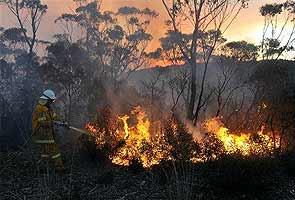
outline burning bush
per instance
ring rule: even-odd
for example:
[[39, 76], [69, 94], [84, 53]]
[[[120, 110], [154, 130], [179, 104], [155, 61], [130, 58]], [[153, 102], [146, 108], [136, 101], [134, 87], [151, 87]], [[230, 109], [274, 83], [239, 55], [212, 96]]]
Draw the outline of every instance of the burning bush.
[[[113, 164], [127, 166], [138, 166], [142, 165], [145, 169], [160, 163], [163, 160], [181, 161], [202, 162], [217, 159], [226, 154], [239, 154], [243, 156], [270, 156], [274, 151], [273, 145], [278, 146], [278, 140], [273, 141], [268, 132], [262, 126], [261, 131], [254, 133], [231, 133], [223, 124], [220, 118], [213, 118], [205, 122], [203, 128], [203, 132], [206, 132], [201, 140], [197, 141], [193, 137], [188, 131], [184, 124], [174, 116], [164, 121], [151, 121], [142, 107], [138, 106], [130, 110], [130, 114], [122, 114], [114, 112], [110, 108], [106, 108], [99, 110], [95, 121], [86, 125], [86, 128], [95, 136], [95, 140], [90, 145], [86, 143], [90, 148], [95, 149], [97, 155], [104, 160], [110, 160]], [[95, 148], [92, 147], [95, 142]]]
[[[101, 116], [97, 117], [96, 122], [87, 124], [86, 127], [89, 130], [95, 135], [97, 148], [100, 150], [106, 146], [110, 147], [107, 155], [111, 161], [115, 164], [127, 166], [135, 162], [141, 162], [144, 167], [149, 167], [152, 165], [159, 163], [159, 161], [167, 157], [167, 146], [165, 146], [162, 133], [160, 132], [151, 133], [151, 126], [158, 125], [155, 123], [151, 123], [146, 114], [141, 107], [135, 107], [131, 112], [130, 116], [128, 115], [122, 115], [117, 114], [114, 118], [110, 113], [110, 109], [101, 111]], [[154, 129], [155, 130], [161, 130], [159, 129]]]
[[86, 128], [95, 136], [95, 140], [93, 140], [93, 138], [86, 137], [82, 138], [83, 147], [87, 150], [89, 154], [93, 156], [97, 156], [100, 160], [105, 161], [109, 160], [109, 159], [114, 152], [121, 146], [124, 141], [118, 137], [117, 132], [117, 127], [119, 127], [118, 122], [114, 116], [112, 114], [110, 107], [106, 107], [104, 108], [99, 110], [97, 115], [95, 121], [86, 125]]
[[201, 142], [201, 147], [200, 160], [210, 161], [218, 158], [226, 153], [224, 146], [224, 145], [217, 137], [214, 133], [206, 133]]
[[172, 116], [171, 119], [167, 120], [167, 121], [164, 128], [165, 141], [170, 147], [169, 153], [171, 157], [171, 159], [176, 160], [188, 161], [194, 157], [198, 154], [200, 149], [198, 143], [194, 141], [193, 137], [191, 133], [189, 133], [184, 124], [179, 121], [175, 116]]
[[275, 152], [273, 151], [280, 145], [276, 137], [270, 137], [271, 133], [266, 131], [264, 126], [261, 127], [261, 130], [255, 133], [247, 132], [239, 132], [231, 133], [228, 128], [225, 127], [219, 118], [213, 118], [205, 122], [205, 127], [207, 131], [214, 134], [217, 138], [217, 139], [221, 141], [225, 149], [225, 154], [232, 154], [239, 153], [244, 156], [257, 155], [263, 156], [268, 155]]

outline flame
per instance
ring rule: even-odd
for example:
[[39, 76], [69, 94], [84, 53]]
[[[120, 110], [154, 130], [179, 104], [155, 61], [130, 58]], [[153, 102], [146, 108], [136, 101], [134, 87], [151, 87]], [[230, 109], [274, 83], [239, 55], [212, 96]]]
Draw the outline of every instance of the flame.
[[136, 116], [136, 124], [132, 126], [132, 125], [128, 124], [128, 119], [131, 118], [127, 115], [122, 116], [117, 118], [123, 122], [125, 135], [124, 139], [126, 144], [118, 150], [116, 155], [112, 158], [112, 162], [115, 164], [128, 166], [132, 160], [137, 159], [141, 161], [144, 167], [149, 167], [153, 165], [157, 164], [165, 157], [163, 153], [163, 149], [160, 148], [160, 145], [163, 140], [159, 137], [159, 133], [155, 134], [155, 138], [152, 138], [151, 129], [151, 123], [146, 114], [142, 109], [140, 106], [134, 108], [130, 115]]
[[98, 129], [97, 131], [96, 126], [91, 124], [92, 123], [87, 123], [85, 127], [85, 129], [89, 130], [90, 132], [94, 133], [98, 132]]
[[124, 123], [124, 128], [125, 134], [124, 139], [127, 139], [129, 136], [129, 128], [127, 120], [130, 118], [128, 115], [124, 115], [123, 117], [118, 117], [121, 121], [122, 119], [123, 125]]
[[[133, 109], [130, 113], [130, 115], [119, 115], [110, 121], [111, 121], [108, 126], [112, 126], [110, 131], [106, 130], [106, 127], [100, 127], [97, 125], [90, 123], [86, 124], [86, 129], [93, 133], [96, 139], [96, 143], [98, 147], [103, 147], [103, 145], [108, 144], [116, 150], [110, 156], [111, 162], [118, 165], [129, 166], [133, 160], [137, 160], [142, 163], [143, 167], [148, 168], [159, 163], [163, 160], [168, 160], [172, 159], [171, 152], [172, 147], [166, 142], [161, 121], [153, 122], [149, 120], [148, 116], [142, 108], [139, 106]], [[256, 134], [250, 133], [231, 133], [227, 127], [226, 128], [219, 118], [213, 118], [206, 121], [203, 126], [206, 131], [216, 135], [217, 139], [221, 141], [227, 154], [240, 153], [245, 156], [254, 155], [263, 155], [273, 152], [274, 148], [279, 146], [279, 139], [273, 142], [273, 138], [266, 131], [264, 125]], [[205, 158], [198, 157], [197, 152], [191, 160], [192, 162], [203, 162]], [[171, 123], [171, 131], [177, 132], [177, 124]], [[195, 138], [196, 140], [201, 141], [203, 140], [199, 138]], [[201, 134], [198, 134], [200, 138]]]
[[[116, 136], [118, 141], [123, 141], [123, 143], [110, 158], [114, 164], [126, 166], [130, 165], [130, 162], [134, 160], [139, 160], [142, 164], [146, 168], [151, 166], [157, 164], [166, 157], [164, 152], [163, 143], [163, 134], [161, 134], [161, 128], [157, 127], [162, 123], [155, 122], [151, 123], [147, 115], [139, 105], [133, 109], [130, 115], [117, 116], [118, 122], [121, 122], [122, 129], [118, 128], [116, 131]], [[87, 123], [85, 128], [91, 132], [96, 136], [96, 145], [101, 146], [106, 143], [105, 139], [103, 138], [104, 130], [100, 130], [94, 125]], [[157, 131], [152, 131], [152, 127]]]
[[227, 154], [229, 154], [238, 152], [246, 156], [252, 154], [257, 154], [269, 152], [272, 152], [275, 147], [276, 149], [279, 145], [278, 139], [275, 142], [275, 146], [274, 148], [273, 140], [269, 135], [264, 133], [265, 128], [266, 127], [262, 126], [260, 131], [258, 131], [254, 136], [256, 137], [250, 137], [254, 135], [250, 133], [239, 133], [237, 134], [229, 132], [229, 129], [224, 126], [219, 118], [212, 118], [205, 123], [205, 126], [208, 132], [214, 133], [217, 137], [223, 144]]

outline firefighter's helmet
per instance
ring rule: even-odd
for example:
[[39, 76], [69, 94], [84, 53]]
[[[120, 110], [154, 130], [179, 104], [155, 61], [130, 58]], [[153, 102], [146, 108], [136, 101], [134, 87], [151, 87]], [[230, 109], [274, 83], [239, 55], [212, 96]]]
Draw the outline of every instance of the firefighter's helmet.
[[47, 89], [49, 90], [45, 90], [40, 98], [40, 99], [51, 100], [55, 100], [56, 98], [56, 97], [55, 93], [51, 90]]

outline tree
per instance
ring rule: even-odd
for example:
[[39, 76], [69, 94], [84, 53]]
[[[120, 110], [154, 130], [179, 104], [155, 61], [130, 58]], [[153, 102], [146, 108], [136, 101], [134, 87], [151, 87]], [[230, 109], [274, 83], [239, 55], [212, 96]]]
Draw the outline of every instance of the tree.
[[261, 51], [263, 59], [277, 59], [281, 57], [285, 53], [290, 51], [294, 51], [295, 33], [295, 2], [291, 0], [287, 0], [286, 2], [282, 3], [266, 4], [260, 8], [260, 13], [264, 18], [264, 22], [263, 35], [261, 43]]
[[258, 47], [255, 45], [251, 43], [249, 43], [245, 41], [239, 41], [235, 42], [231, 42], [227, 43], [221, 47], [222, 53], [224, 56], [241, 62], [242, 61], [254, 61], [257, 59], [258, 55]]
[[[171, 97], [172, 101], [171, 110], [173, 114], [176, 110], [178, 106], [181, 108], [181, 107], [185, 107], [185, 109], [188, 105], [188, 98], [187, 96], [189, 88], [188, 89], [189, 76], [189, 72], [187, 68], [184, 67], [180, 69], [172, 70], [169, 74], [168, 81], [168, 85], [171, 92]], [[185, 105], [183, 106], [179, 105], [182, 100], [183, 103], [184, 102]]]
[[0, 37], [0, 43], [1, 49], [0, 56], [1, 58], [11, 62], [15, 61], [17, 56], [26, 53], [26, 46], [25, 48], [26, 42], [24, 35], [23, 37], [22, 30], [19, 28], [10, 28], [6, 29], [2, 28], [1, 30]]
[[[86, 53], [84, 49], [77, 44], [73, 44], [66, 41], [57, 41], [51, 44], [47, 49], [48, 51], [48, 55], [46, 59], [46, 63], [41, 66], [41, 74], [46, 82], [48, 82], [57, 88], [59, 88], [61, 92], [65, 92], [65, 98], [63, 98], [66, 109], [65, 115], [68, 122], [72, 122], [74, 116], [73, 113], [78, 114], [77, 109], [78, 105], [82, 103], [83, 97], [81, 101], [81, 96], [85, 87], [87, 80], [87, 71], [85, 70], [85, 66], [92, 66], [89, 60], [88, 54]], [[76, 105], [76, 110], [73, 110], [73, 105]]]
[[164, 105], [162, 104], [161, 99], [164, 97], [165, 93], [165, 86], [164, 77], [165, 73], [164, 69], [160, 68], [156, 68], [158, 69], [153, 69], [153, 71], [149, 80], [142, 81], [143, 91], [143, 95], [147, 102], [149, 110], [151, 114], [151, 121], [154, 122], [155, 118], [156, 115], [162, 113], [159, 110], [160, 106], [162, 109]]
[[[259, 129], [263, 124], [267, 130], [272, 133], [273, 149], [275, 150], [278, 148], [280, 151], [283, 144], [290, 143], [287, 138], [294, 134], [294, 116], [295, 112], [294, 101], [290, 88], [294, 87], [294, 82], [288, 77], [293, 75], [289, 67], [294, 65], [294, 62], [288, 61], [278, 61], [265, 61], [259, 64], [256, 70], [252, 75], [251, 80], [255, 86], [255, 87], [259, 88], [259, 93], [257, 93], [258, 99], [257, 97], [256, 108], [253, 112], [257, 113], [261, 119], [256, 119]], [[273, 80], [277, 81], [274, 85]], [[279, 139], [277, 140], [278, 135]]]
[[[142, 10], [134, 7], [120, 7], [116, 13], [105, 11], [101, 11], [100, 6], [100, 1], [96, 1], [88, 3], [84, 3], [80, 1], [79, 7], [77, 7], [74, 14], [64, 14], [55, 21], [64, 23], [75, 22], [80, 26], [84, 35], [79, 41], [84, 45], [87, 51], [96, 62], [98, 67], [94, 76], [101, 78], [115, 81], [121, 79], [128, 77], [131, 72], [141, 67], [146, 63], [147, 54], [146, 50], [149, 42], [153, 38], [147, 31], [151, 20], [159, 15], [156, 12], [147, 8]], [[66, 35], [70, 35], [68, 32]]]
[[148, 60], [147, 46], [153, 37], [148, 32], [148, 28], [151, 20], [159, 15], [154, 10], [148, 9], [139, 9], [135, 7], [121, 7], [115, 12], [105, 11], [101, 9], [101, 1], [93, 1], [75, 0], [77, 6], [73, 13], [64, 13], [54, 21], [60, 24], [64, 27], [65, 32], [56, 36], [61, 40], [70, 43], [77, 43], [80, 47], [84, 49], [91, 65], [85, 65], [85, 70], [88, 74], [87, 79], [88, 79], [86, 89], [88, 93], [87, 97], [89, 114], [96, 110], [97, 105], [102, 105], [114, 103], [114, 96], [119, 97], [124, 90], [131, 87], [126, 87], [126, 81], [131, 73], [137, 69], [146, 65]]
[[[204, 100], [203, 97], [208, 63], [212, 54], [218, 45], [221, 38], [220, 37], [228, 28], [240, 11], [240, 10], [246, 6], [247, 1], [243, 1], [237, 0], [238, 1], [222, 0], [213, 1], [201, 0], [175, 0], [171, 1], [165, 0], [161, 0], [169, 16], [169, 20], [168, 25], [170, 25], [172, 32], [178, 36], [176, 41], [177, 47], [180, 53], [179, 54], [190, 67], [190, 94], [189, 103], [187, 111], [187, 118], [191, 120], [196, 124], [198, 120], [200, 110]], [[196, 85], [197, 77], [197, 69], [198, 51], [199, 49], [203, 56], [201, 56], [203, 63], [205, 63], [205, 69], [202, 76], [201, 87], [198, 97], [197, 96], [197, 89]], [[182, 29], [183, 23], [191, 27], [187, 30]], [[205, 43], [209, 38], [211, 40], [210, 45]], [[189, 34], [184, 34], [185, 32], [189, 32]], [[189, 39], [186, 39], [188, 35]]]
[[[37, 41], [37, 32], [41, 23], [43, 17], [47, 10], [47, 5], [42, 4], [40, 0], [1, 0], [0, 3], [2, 3], [6, 4], [8, 8], [11, 12], [16, 18], [20, 27], [20, 29], [28, 46], [29, 50], [28, 50], [30, 57], [32, 57], [34, 48]], [[26, 21], [28, 17], [30, 21], [28, 24]], [[30, 24], [27, 26], [25, 25]], [[30, 33], [27, 32], [30, 31]]]
[[[217, 107], [215, 115], [215, 117], [219, 117], [223, 111], [228, 105], [235, 96], [235, 94], [239, 92], [239, 91], [245, 84], [241, 79], [237, 80], [238, 76], [237, 78], [238, 67], [236, 62], [231, 60], [232, 59], [223, 58], [221, 57], [217, 62], [219, 71], [218, 72], [216, 85], [214, 89], [214, 94], [216, 101]], [[244, 95], [240, 95], [242, 96], [241, 101], [242, 103], [243, 101]], [[234, 111], [237, 111], [237, 107], [236, 110]]]
[[249, 68], [254, 62], [255, 65], [258, 54], [258, 47], [251, 43], [244, 41], [238, 41], [236, 42], [230, 42], [225, 44], [221, 47], [219, 52], [220, 56], [216, 58], [216, 62], [218, 67], [217, 74], [217, 81], [214, 87], [214, 94], [216, 102], [217, 107], [216, 111], [215, 116], [219, 116], [221, 113], [224, 118], [226, 125], [232, 128], [236, 127], [237, 123], [235, 121], [236, 118], [243, 118], [239, 116], [247, 103], [246, 101], [249, 95], [252, 92], [249, 92], [246, 84], [248, 80]]
[[[6, 58], [10, 59], [15, 70], [18, 70], [17, 82], [14, 86], [13, 90], [16, 92], [14, 98], [19, 100], [17, 107], [13, 107], [14, 112], [17, 112], [21, 119], [16, 122], [21, 123], [22, 130], [26, 130], [29, 135], [31, 131], [31, 121], [30, 117], [32, 113], [35, 102], [37, 96], [39, 96], [43, 87], [36, 69], [39, 65], [38, 58], [34, 51], [37, 43], [40, 42], [37, 38], [37, 33], [43, 18], [47, 10], [47, 5], [42, 4], [40, 0], [0, 0], [0, 3], [5, 5], [15, 17], [20, 28], [13, 28], [6, 30], [6, 40], [5, 45], [13, 45], [13, 48], [17, 48], [17, 52], [15, 51], [12, 53], [18, 53]], [[27, 45], [23, 50], [22, 46], [25, 44]]]

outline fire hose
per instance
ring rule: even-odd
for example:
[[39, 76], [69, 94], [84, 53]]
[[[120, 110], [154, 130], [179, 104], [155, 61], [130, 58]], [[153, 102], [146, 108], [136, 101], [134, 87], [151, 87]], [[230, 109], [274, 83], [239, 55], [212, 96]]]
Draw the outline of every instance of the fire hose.
[[58, 126], [62, 126], [75, 131], [88, 136], [95, 137], [94, 135], [93, 135], [89, 132], [83, 129], [78, 128], [68, 125], [69, 124], [65, 122], [55, 121], [54, 123]]
[[[79, 128], [78, 128], [71, 126], [69, 126], [69, 124], [65, 122], [58, 121], [54, 121], [54, 123], [55, 125], [65, 127], [69, 129], [73, 130], [82, 134], [85, 135], [92, 137], [96, 137], [87, 131]], [[33, 134], [34, 133], [32, 133], [27, 141], [21, 146], [20, 150], [24, 150], [22, 149], [31, 141]], [[23, 151], [19, 151], [13, 156], [8, 160], [10, 161], [18, 157], [22, 152]], [[1, 174], [3, 170], [4, 171], [5, 168], [0, 169], [0, 174]]]
[[69, 129], [73, 130], [82, 134], [87, 135], [92, 137], [96, 137], [87, 131], [82, 129], [81, 129], [71, 126], [69, 126]]
[[[84, 135], [90, 136], [90, 137], [94, 138], [96, 137], [87, 131], [79, 128], [78, 128], [71, 126], [67, 125], [69, 124], [65, 122], [55, 121], [54, 123], [59, 126], [62, 126], [75, 131], [80, 133]], [[120, 148], [126, 144], [126, 140], [129, 136], [128, 134], [127, 138], [124, 139], [119, 141], [115, 148], [114, 149]]]

